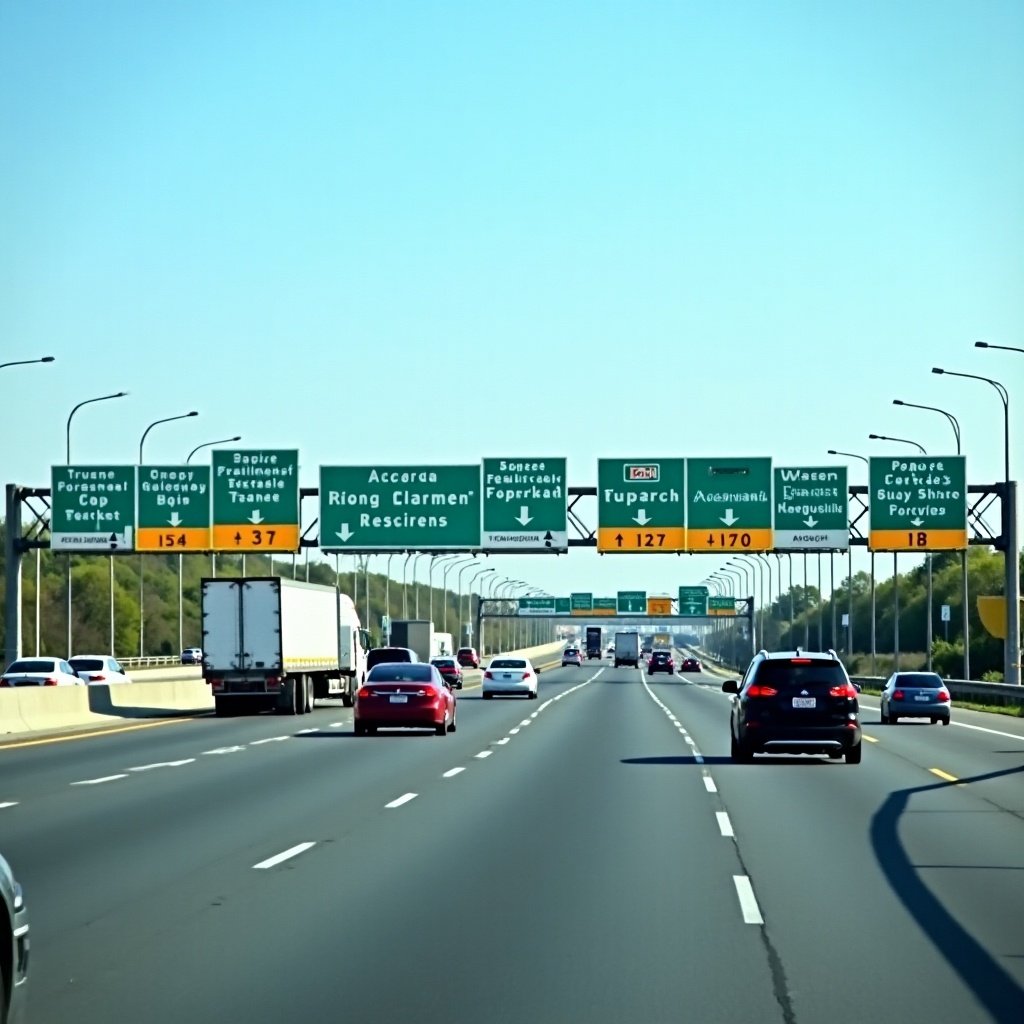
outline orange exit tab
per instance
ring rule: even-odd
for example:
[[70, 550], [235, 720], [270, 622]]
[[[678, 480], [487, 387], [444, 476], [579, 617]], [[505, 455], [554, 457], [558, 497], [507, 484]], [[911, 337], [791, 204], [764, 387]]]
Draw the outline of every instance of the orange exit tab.
[[631, 552], [651, 552], [671, 553], [685, 550], [686, 538], [686, 531], [684, 527], [640, 528], [633, 526], [632, 528], [618, 527], [599, 527], [597, 534], [597, 548], [600, 553]]
[[647, 602], [647, 615], [663, 615], [667, 616], [672, 614], [672, 599], [669, 597], [648, 597]]
[[868, 546], [871, 551], [921, 551], [944, 550], [965, 550], [968, 546], [967, 530], [951, 529], [928, 529], [922, 530], [912, 529], [878, 529], [869, 531]]
[[211, 544], [211, 531], [209, 527], [190, 527], [164, 528], [137, 527], [135, 545], [137, 551], [173, 552], [196, 551], [209, 551]]
[[300, 545], [299, 526], [294, 524], [271, 525], [263, 524], [257, 526], [246, 524], [218, 524], [213, 526], [213, 549], [220, 551], [269, 551], [298, 552]]
[[700, 529], [690, 528], [688, 532], [688, 550], [692, 552], [703, 551], [733, 551], [737, 552], [756, 551], [771, 551], [774, 544], [773, 530], [764, 528], [740, 530], [734, 529]]

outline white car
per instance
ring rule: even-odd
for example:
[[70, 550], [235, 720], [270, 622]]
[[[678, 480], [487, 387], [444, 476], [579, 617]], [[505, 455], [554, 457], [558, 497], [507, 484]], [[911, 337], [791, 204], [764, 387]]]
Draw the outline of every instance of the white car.
[[482, 697], [489, 700], [495, 695], [525, 695], [529, 699], [536, 699], [538, 695], [538, 676], [540, 670], [534, 667], [529, 659], [518, 657], [494, 657], [484, 673], [482, 683]]
[[0, 687], [9, 688], [31, 686], [85, 685], [85, 680], [79, 676], [67, 660], [47, 657], [36, 657], [15, 660], [0, 677]]
[[70, 666], [89, 684], [109, 684], [129, 683], [133, 681], [114, 657], [106, 655], [76, 655], [69, 659]]

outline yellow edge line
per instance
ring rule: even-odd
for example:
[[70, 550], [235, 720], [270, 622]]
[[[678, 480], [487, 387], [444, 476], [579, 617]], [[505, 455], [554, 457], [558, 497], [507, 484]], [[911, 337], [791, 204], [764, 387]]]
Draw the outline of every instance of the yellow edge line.
[[878, 743], [879, 741], [878, 739], [867, 735], [862, 733], [862, 740], [872, 743]]
[[945, 781], [952, 782], [959, 782], [958, 778], [937, 768], [930, 768], [929, 771], [933, 774]]
[[64, 742], [113, 734], [170, 725], [192, 720], [202, 716], [194, 715], [189, 715], [153, 722], [142, 723], [134, 725], [111, 728], [62, 736], [16, 742], [5, 744], [0, 744], [0, 750], [11, 749]]

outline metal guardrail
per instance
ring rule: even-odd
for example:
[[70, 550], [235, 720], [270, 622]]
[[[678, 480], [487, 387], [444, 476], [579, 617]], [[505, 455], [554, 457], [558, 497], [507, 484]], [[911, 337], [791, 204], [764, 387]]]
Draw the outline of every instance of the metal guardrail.
[[117, 658], [118, 662], [126, 669], [141, 668], [149, 668], [173, 666], [179, 666], [182, 664], [180, 656], [150, 656], [152, 657]]
[[[988, 683], [970, 680], [944, 679], [945, 683], [950, 692], [953, 701], [961, 700], [1000, 706], [1024, 706], [1024, 686], [1002, 683]], [[888, 677], [851, 676], [851, 681], [881, 691]]]

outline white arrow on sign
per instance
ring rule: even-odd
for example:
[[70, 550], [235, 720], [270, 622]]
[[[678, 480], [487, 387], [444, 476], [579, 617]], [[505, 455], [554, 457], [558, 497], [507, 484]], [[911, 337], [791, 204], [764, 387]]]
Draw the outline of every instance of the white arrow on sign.
[[337, 531], [337, 535], [343, 542], [347, 543], [349, 539], [353, 536], [354, 531], [351, 530], [348, 523], [341, 523], [341, 530]]
[[923, 525], [924, 520], [918, 517], [910, 521], [911, 523], [917, 527]]
[[818, 521], [811, 516], [802, 521], [808, 528], [812, 528], [816, 525]]
[[257, 509], [248, 517], [248, 521], [254, 525], [260, 524], [263, 520], [262, 514]]
[[534, 518], [529, 515], [528, 506], [521, 506], [520, 516], [516, 517], [516, 521], [520, 522], [523, 527], [527, 526], [530, 521]]
[[170, 517], [169, 522], [172, 527], [177, 527], [181, 524], [181, 520], [179, 515], [177, 512], [173, 512]]
[[646, 514], [646, 509], [639, 509], [637, 515], [633, 519], [638, 525], [643, 526], [650, 522], [650, 518]]
[[738, 521], [738, 517], [733, 516], [733, 508], [727, 508], [724, 517], [720, 517], [720, 520], [726, 525], [731, 527], [733, 525]]

